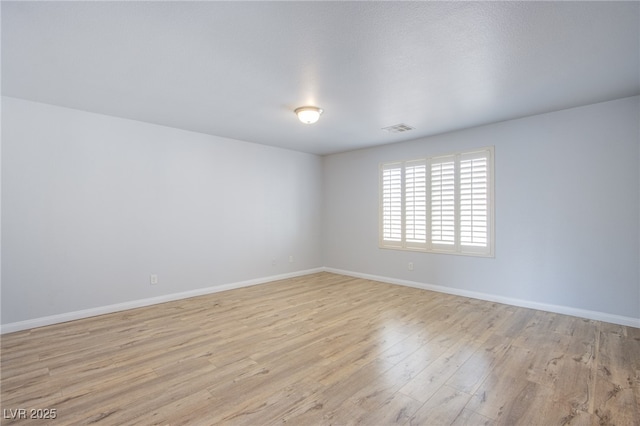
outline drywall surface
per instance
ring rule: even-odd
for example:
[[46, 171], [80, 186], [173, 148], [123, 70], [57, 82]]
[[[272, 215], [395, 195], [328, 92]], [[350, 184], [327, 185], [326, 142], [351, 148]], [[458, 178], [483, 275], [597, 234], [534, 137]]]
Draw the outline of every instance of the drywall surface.
[[[402, 143], [332, 155], [324, 157], [323, 254], [326, 267], [476, 292], [503, 297], [601, 312], [640, 319], [640, 181], [639, 177], [640, 97], [632, 97], [479, 127]], [[391, 250], [378, 248], [378, 163], [447, 153], [491, 145], [495, 146], [495, 258], [485, 258]], [[408, 270], [408, 262], [413, 262], [413, 271]]]
[[[160, 296], [314, 268], [322, 266], [320, 246], [322, 165], [321, 158], [313, 155], [5, 97], [2, 102], [2, 324]], [[150, 285], [150, 274], [157, 274], [158, 284]]]

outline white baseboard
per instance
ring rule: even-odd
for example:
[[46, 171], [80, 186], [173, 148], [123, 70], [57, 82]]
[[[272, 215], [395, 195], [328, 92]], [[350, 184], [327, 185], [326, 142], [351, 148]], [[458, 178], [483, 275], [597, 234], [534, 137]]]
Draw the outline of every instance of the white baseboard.
[[627, 326], [640, 328], [640, 318], [636, 318], [623, 316], [595, 311], [581, 309], [558, 305], [548, 304], [524, 300], [477, 292], [435, 285], [427, 284], [406, 280], [368, 274], [326, 267], [323, 269], [328, 272], [387, 283], [411, 287], [443, 293], [461, 296], [504, 304], [521, 307], [556, 313], [589, 319]]
[[316, 268], [271, 276], [199, 289], [176, 293], [144, 299], [136, 300], [94, 308], [11, 323], [1, 325], [0, 334], [3, 334], [56, 324], [90, 317], [112, 313], [183, 299], [219, 292], [262, 284], [275, 281], [301, 276], [324, 271], [325, 269], [321, 267]]
[[569, 307], [535, 302], [483, 293], [393, 278], [326, 267], [316, 268], [221, 285], [121, 303], [44, 317], [0, 325], [0, 334], [4, 334], [106, 314], [178, 300], [276, 281], [325, 271], [338, 274], [409, 287], [500, 303], [515, 306], [568, 315], [616, 324], [640, 328], [640, 318], [627, 317], [612, 314]]

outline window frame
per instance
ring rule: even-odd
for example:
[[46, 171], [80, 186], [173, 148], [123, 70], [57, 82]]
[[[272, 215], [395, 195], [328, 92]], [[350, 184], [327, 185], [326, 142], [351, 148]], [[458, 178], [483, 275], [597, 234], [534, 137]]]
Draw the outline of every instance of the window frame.
[[[441, 155], [380, 163], [379, 168], [379, 248], [387, 249], [486, 257], [495, 257], [495, 178], [495, 155], [493, 146], [479, 148]], [[416, 165], [425, 165], [425, 192], [416, 194], [415, 186], [409, 193], [412, 203], [425, 203], [425, 241], [407, 240], [407, 168]], [[388, 238], [389, 221], [385, 214], [389, 206], [389, 197], [385, 198], [385, 174], [390, 175], [392, 169], [396, 172], [392, 174], [397, 178], [399, 168], [400, 192], [399, 198], [395, 187], [394, 209], [396, 216], [394, 220], [395, 232], [393, 239]], [[441, 181], [435, 178], [433, 166], [439, 164], [448, 164], [453, 162], [453, 179], [450, 175], [451, 166], [447, 166], [440, 174]], [[434, 191], [436, 187], [445, 191], [439, 193], [444, 197], [438, 206], [433, 205], [434, 199]], [[440, 212], [440, 217], [445, 219], [440, 229], [434, 223], [434, 215], [436, 211]], [[398, 197], [400, 201], [400, 233], [398, 238], [397, 205]], [[436, 229], [446, 237], [452, 237], [434, 241], [433, 234]], [[481, 208], [475, 217], [474, 208], [486, 204], [486, 221], [481, 220], [484, 216], [485, 210]], [[486, 233], [480, 233], [475, 230], [484, 228], [483, 223], [486, 223]], [[451, 215], [452, 210], [453, 225], [444, 213]], [[411, 204], [412, 209], [415, 219], [415, 204]], [[478, 169], [477, 181], [472, 178]], [[417, 225], [411, 222], [414, 233]], [[481, 245], [486, 234], [486, 245]], [[415, 174], [415, 170], [409, 173], [410, 177]], [[487, 185], [482, 184], [483, 175]], [[423, 226], [417, 226], [420, 231]]]

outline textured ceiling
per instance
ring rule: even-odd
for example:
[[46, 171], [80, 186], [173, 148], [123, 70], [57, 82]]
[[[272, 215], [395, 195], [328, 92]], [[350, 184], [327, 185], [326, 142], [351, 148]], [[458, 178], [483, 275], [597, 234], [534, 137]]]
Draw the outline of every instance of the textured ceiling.
[[[2, 91], [4, 95], [317, 154], [324, 154], [401, 141], [498, 121], [640, 94], [640, 2], [591, 2], [267, 2], [2, 2]], [[296, 107], [308, 104], [320, 106], [326, 111], [315, 125], [301, 125], [292, 112]], [[380, 128], [406, 122], [416, 130], [393, 134]]]

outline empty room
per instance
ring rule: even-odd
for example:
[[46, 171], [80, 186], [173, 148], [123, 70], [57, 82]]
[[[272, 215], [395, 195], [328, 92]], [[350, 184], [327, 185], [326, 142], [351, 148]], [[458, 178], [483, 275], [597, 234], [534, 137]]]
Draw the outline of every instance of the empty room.
[[619, 425], [640, 425], [640, 2], [431, 2], [1, 1], [1, 140], [0, 425], [57, 425]]

